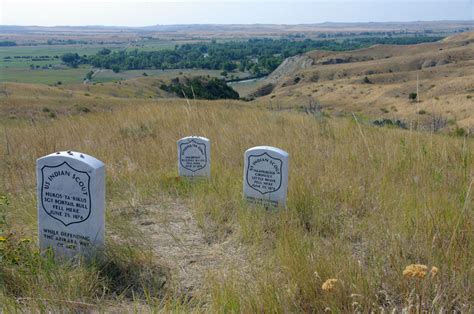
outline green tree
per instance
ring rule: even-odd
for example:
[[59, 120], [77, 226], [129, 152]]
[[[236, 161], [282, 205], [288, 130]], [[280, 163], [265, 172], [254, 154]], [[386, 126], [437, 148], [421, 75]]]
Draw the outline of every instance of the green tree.
[[233, 62], [228, 61], [224, 63], [223, 68], [225, 71], [230, 72], [231, 72], [237, 68], [237, 65]]
[[86, 75], [86, 77], [84, 77], [88, 80], [91, 80], [93, 77], [94, 71], [89, 71]]
[[69, 66], [73, 67], [77, 67], [80, 62], [81, 58], [77, 53], [66, 53], [61, 56], [61, 60], [66, 64]]
[[111, 50], [107, 48], [104, 48], [100, 50], [96, 53], [99, 55], [109, 55], [111, 52]]

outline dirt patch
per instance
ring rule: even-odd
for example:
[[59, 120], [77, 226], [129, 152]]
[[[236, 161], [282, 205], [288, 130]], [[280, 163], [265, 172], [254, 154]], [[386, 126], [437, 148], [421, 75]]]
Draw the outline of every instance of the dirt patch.
[[273, 72], [269, 76], [265, 81], [267, 83], [277, 83], [281, 79], [297, 72], [301, 70], [309, 68], [313, 65], [314, 61], [313, 59], [306, 55], [297, 55], [299, 56], [290, 57], [284, 60], [282, 64]]
[[209, 294], [206, 284], [206, 277], [211, 273], [225, 274], [237, 270], [241, 273], [249, 268], [246, 252], [236, 236], [227, 238], [220, 242], [209, 243], [194, 217], [192, 210], [182, 203], [177, 201], [168, 201], [159, 205], [152, 205], [146, 206], [145, 214], [137, 218], [133, 221], [143, 233], [144, 239], [153, 250], [159, 260], [165, 263], [171, 272], [171, 278], [170, 287], [180, 294], [192, 297], [198, 294], [204, 297]]

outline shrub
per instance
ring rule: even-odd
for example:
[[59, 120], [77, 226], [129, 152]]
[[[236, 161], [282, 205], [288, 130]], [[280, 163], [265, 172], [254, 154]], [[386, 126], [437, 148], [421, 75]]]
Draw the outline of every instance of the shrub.
[[107, 48], [102, 48], [104, 49], [98, 50], [100, 51], [96, 53], [99, 55], [109, 55], [111, 52], [111, 50]]
[[462, 137], [467, 136], [467, 132], [464, 128], [460, 127], [456, 127], [455, 132], [454, 130], [454, 135]]
[[67, 65], [75, 68], [77, 67], [81, 60], [81, 57], [76, 53], [66, 53], [61, 56], [61, 60]]
[[166, 91], [175, 93], [177, 96], [182, 98], [187, 97], [195, 97], [198, 99], [207, 99], [211, 100], [220, 99], [238, 99], [239, 95], [232, 87], [228, 86], [225, 81], [214, 78], [209, 79], [201, 77], [194, 77], [190, 79], [186, 78], [182, 79], [176, 78], [172, 80], [170, 85], [162, 84], [160, 88]]
[[81, 113], [89, 113], [91, 111], [88, 107], [84, 106], [82, 106], [78, 108], [78, 111]]
[[95, 71], [89, 71], [86, 75], [85, 79], [87, 80], [91, 80], [93, 78], [94, 72]]
[[271, 94], [276, 85], [269, 83], [258, 88], [251, 96], [256, 97], [260, 97], [265, 96]]

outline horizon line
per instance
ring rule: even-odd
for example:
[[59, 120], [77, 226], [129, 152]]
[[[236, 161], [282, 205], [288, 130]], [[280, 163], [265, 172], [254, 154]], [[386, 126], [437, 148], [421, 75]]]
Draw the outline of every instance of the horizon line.
[[115, 28], [131, 28], [135, 29], [140, 28], [146, 28], [164, 26], [164, 27], [169, 26], [256, 26], [309, 26], [329, 24], [350, 24], [354, 25], [361, 24], [409, 24], [418, 23], [441, 22], [449, 22], [453, 23], [458, 22], [470, 22], [474, 25], [474, 20], [470, 19], [458, 19], [452, 20], [446, 19], [448, 20], [423, 20], [401, 21], [391, 20], [393, 21], [373, 21], [353, 22], [331, 21], [308, 23], [210, 23], [170, 24], [155, 24], [139, 26], [113, 25], [93, 24], [71, 25], [36, 25], [32, 24], [28, 25], [24, 24], [0, 24], [0, 27], [40, 27], [45, 28], [74, 27], [92, 27]]

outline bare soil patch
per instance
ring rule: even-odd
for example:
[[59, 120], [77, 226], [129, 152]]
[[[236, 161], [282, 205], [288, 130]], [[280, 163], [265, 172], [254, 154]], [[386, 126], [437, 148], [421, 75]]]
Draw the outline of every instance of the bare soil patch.
[[206, 284], [206, 279], [209, 274], [214, 273], [224, 274], [236, 270], [244, 273], [249, 267], [246, 251], [235, 235], [222, 240], [210, 243], [193, 215], [193, 210], [180, 201], [168, 201], [158, 205], [148, 205], [145, 210], [145, 214], [135, 219], [134, 223], [143, 232], [144, 240], [153, 250], [160, 262], [170, 269], [171, 275], [171, 281], [169, 287], [173, 290], [190, 298], [198, 294], [202, 296], [209, 293]]

